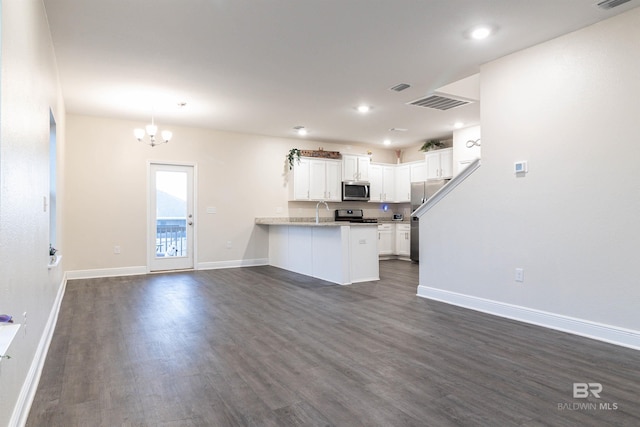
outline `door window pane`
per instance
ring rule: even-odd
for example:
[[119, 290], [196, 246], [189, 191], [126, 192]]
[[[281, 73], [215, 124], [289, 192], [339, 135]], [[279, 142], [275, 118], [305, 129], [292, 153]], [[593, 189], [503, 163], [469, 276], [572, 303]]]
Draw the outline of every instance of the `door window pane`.
[[186, 228], [187, 224], [187, 174], [184, 172], [156, 171], [156, 257], [182, 257], [187, 256]]

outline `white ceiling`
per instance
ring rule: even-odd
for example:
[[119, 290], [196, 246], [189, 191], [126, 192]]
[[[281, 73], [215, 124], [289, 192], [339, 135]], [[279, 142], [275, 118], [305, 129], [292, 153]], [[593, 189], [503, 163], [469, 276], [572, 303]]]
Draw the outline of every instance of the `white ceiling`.
[[[161, 127], [172, 124], [294, 138], [293, 127], [301, 125], [310, 129], [307, 138], [316, 141], [377, 144], [390, 137], [395, 147], [416, 144], [424, 139], [451, 136], [453, 122], [461, 121], [469, 125], [480, 123], [478, 102], [446, 112], [405, 105], [443, 86], [477, 73], [481, 64], [607, 18], [640, 5], [640, 0], [634, 0], [608, 11], [596, 7], [597, 0], [101, 0], [44, 0], [54, 43], [67, 111], [72, 113], [139, 120], [143, 126], [153, 113]], [[479, 24], [491, 24], [496, 30], [495, 35], [481, 42], [466, 37], [469, 29]], [[372, 104], [373, 110], [365, 116], [354, 110], [359, 103]], [[406, 82], [412, 87], [398, 94], [388, 88]], [[407, 132], [390, 132], [389, 128], [407, 128]], [[178, 102], [188, 103], [179, 109]]]

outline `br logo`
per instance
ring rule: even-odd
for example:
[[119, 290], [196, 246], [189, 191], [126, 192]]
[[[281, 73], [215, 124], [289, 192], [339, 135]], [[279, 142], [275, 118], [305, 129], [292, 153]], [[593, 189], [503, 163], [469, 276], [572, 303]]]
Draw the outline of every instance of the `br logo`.
[[573, 383], [573, 398], [588, 398], [590, 394], [596, 398], [600, 398], [600, 394], [603, 390], [603, 386], [599, 383]]

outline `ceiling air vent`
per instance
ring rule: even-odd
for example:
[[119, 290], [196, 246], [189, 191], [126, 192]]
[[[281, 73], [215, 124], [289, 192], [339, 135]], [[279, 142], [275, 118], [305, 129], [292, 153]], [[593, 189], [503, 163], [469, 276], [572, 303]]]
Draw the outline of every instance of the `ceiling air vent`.
[[398, 92], [400, 92], [410, 87], [410, 85], [405, 83], [400, 83], [402, 84], [399, 84], [390, 88], [390, 90]]
[[409, 102], [408, 105], [412, 105], [420, 107], [431, 108], [444, 111], [450, 109], [459, 107], [471, 103], [472, 101], [462, 99], [458, 99], [450, 97], [439, 95], [432, 94], [432, 95]]
[[630, 1], [631, 0], [605, 0], [598, 3], [596, 5], [602, 9], [607, 10], [614, 8]]

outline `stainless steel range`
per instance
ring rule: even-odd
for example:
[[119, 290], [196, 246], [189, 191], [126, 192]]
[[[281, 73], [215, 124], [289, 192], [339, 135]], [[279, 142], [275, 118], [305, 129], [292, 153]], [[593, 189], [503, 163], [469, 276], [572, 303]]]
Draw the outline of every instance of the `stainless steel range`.
[[376, 223], [379, 221], [375, 218], [364, 218], [363, 209], [336, 209], [334, 216], [335, 221], [347, 221], [353, 223]]

